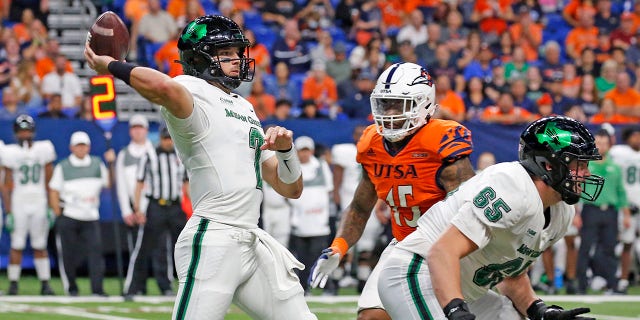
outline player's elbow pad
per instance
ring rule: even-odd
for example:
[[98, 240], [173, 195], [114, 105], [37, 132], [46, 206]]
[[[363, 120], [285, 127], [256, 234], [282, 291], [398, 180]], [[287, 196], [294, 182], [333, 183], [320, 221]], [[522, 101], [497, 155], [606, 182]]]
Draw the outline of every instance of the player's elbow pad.
[[278, 160], [278, 167], [277, 174], [279, 179], [286, 184], [291, 184], [295, 182], [300, 178], [301, 174], [301, 169], [300, 162], [294, 147], [289, 150], [284, 152], [276, 151], [276, 156]]

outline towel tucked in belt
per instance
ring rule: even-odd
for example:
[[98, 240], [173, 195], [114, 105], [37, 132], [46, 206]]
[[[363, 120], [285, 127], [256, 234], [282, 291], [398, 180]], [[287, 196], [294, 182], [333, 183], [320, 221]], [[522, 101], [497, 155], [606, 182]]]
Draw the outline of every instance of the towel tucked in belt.
[[258, 228], [249, 230], [256, 235], [261, 243], [270, 251], [273, 258], [273, 264], [267, 264], [263, 266], [268, 270], [264, 270], [269, 276], [268, 278], [272, 285], [277, 291], [274, 293], [278, 299], [283, 300], [291, 298], [294, 295], [302, 291], [299, 281], [294, 269], [304, 270], [305, 266], [300, 262], [279, 242], [264, 230]]

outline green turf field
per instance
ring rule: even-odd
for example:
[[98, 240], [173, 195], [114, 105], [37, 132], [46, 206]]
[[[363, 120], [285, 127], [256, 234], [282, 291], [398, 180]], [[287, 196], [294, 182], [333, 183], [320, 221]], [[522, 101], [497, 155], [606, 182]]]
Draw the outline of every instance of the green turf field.
[[[87, 297], [89, 284], [85, 278], [79, 284], [81, 297], [66, 297], [61, 295], [62, 289], [59, 279], [52, 280], [52, 287], [60, 295], [52, 297], [39, 297], [39, 284], [34, 277], [22, 278], [19, 296], [0, 296], [0, 319], [13, 320], [69, 320], [90, 319], [113, 320], [144, 319], [169, 319], [173, 305], [173, 297], [155, 296], [158, 292], [154, 282], [148, 281], [149, 296], [135, 298], [133, 302], [125, 302], [119, 295], [119, 282], [114, 279], [106, 279], [105, 284], [105, 291], [112, 296], [107, 298]], [[592, 294], [584, 296], [566, 296], [562, 295], [543, 297], [546, 301], [566, 307], [589, 306], [592, 310], [592, 316], [602, 320], [631, 320], [640, 319], [640, 287], [633, 287], [628, 296], [604, 296], [600, 294]], [[321, 296], [319, 291], [314, 292], [314, 296], [308, 299], [311, 310], [322, 320], [356, 319], [356, 297], [353, 289], [345, 289], [342, 296], [334, 297]], [[250, 319], [233, 305], [225, 319]], [[6, 280], [0, 282], [0, 289], [6, 290]]]

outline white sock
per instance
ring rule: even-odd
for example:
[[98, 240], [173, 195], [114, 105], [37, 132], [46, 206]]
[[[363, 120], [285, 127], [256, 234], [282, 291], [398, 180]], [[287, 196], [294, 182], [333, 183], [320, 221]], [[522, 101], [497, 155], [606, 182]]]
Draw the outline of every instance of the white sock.
[[47, 281], [51, 279], [50, 270], [50, 263], [48, 257], [46, 258], [38, 258], [34, 259], [34, 263], [36, 270], [37, 275], [39, 280], [43, 281]]
[[21, 272], [21, 265], [15, 264], [10, 264], [7, 269], [9, 282], [10, 281], [19, 281]]

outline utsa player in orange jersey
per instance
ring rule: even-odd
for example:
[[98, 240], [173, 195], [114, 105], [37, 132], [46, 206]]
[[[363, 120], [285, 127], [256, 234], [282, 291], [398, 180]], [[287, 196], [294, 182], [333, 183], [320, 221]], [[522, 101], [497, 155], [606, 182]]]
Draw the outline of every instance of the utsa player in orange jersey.
[[382, 254], [381, 258], [369, 277], [358, 302], [358, 319], [390, 319], [379, 298], [377, 286], [379, 270], [395, 244], [415, 230], [419, 216], [435, 203], [443, 199], [447, 193], [457, 188], [461, 183], [475, 175], [468, 156], [472, 153], [471, 132], [458, 122], [431, 118], [437, 107], [435, 100], [435, 86], [428, 72], [420, 66], [412, 63], [399, 63], [391, 66], [380, 75], [371, 96], [372, 113], [375, 123], [366, 129], [357, 146], [357, 160], [363, 167], [363, 176], [358, 186], [353, 200], [343, 216], [341, 225], [331, 246], [324, 250], [311, 271], [310, 285], [324, 287], [328, 278], [350, 246], [354, 245], [360, 237], [377, 199], [383, 199], [391, 208], [391, 221], [394, 238]]

